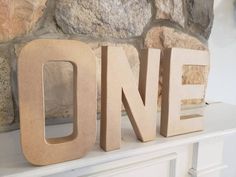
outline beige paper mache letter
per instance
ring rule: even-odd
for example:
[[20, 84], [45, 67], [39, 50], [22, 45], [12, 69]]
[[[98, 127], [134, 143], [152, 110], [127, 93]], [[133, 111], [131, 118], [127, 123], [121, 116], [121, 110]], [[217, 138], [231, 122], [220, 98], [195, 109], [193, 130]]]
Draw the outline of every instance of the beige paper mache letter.
[[163, 85], [161, 117], [161, 134], [166, 137], [197, 131], [203, 130], [203, 115], [199, 114], [196, 114], [181, 116], [181, 100], [200, 98], [204, 98], [205, 85], [182, 85], [183, 65], [198, 65], [209, 66], [209, 55], [208, 51], [193, 50], [189, 49], [171, 48], [173, 49], [165, 49], [162, 53], [161, 57], [161, 61], [163, 64], [164, 71], [163, 74]]
[[[44, 39], [33, 41], [26, 45], [21, 51], [18, 62], [18, 77], [19, 97], [20, 119], [21, 141], [24, 154], [28, 161], [36, 165], [45, 165], [57, 163], [80, 158], [86, 154], [91, 148], [94, 145], [96, 137], [96, 59], [91, 49], [85, 44], [81, 42], [69, 40], [55, 40]], [[46, 139], [45, 136], [45, 113], [44, 98], [43, 67], [46, 62], [56, 62], [63, 61], [70, 62], [74, 68], [74, 117], [75, 117], [73, 133], [66, 137]]]
[[153, 140], [156, 136], [157, 103], [158, 83], [160, 59], [160, 50], [156, 49], [146, 49], [142, 51], [140, 62], [140, 68], [139, 85], [135, 80], [124, 51], [119, 47], [102, 47], [102, 104], [101, 127], [100, 145], [106, 152], [120, 148], [121, 138], [121, 109], [122, 101], [136, 135], [138, 139], [144, 142]]

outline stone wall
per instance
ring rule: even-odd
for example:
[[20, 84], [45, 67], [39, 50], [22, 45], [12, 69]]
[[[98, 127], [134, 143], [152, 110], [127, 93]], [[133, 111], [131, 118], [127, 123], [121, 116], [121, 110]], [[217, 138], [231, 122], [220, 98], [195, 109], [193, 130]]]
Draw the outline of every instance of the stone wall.
[[[20, 50], [26, 44], [32, 40], [40, 38], [67, 39], [79, 40], [87, 43], [94, 51], [97, 57], [98, 65], [98, 76], [100, 75], [100, 67], [101, 53], [100, 49], [102, 45], [110, 45], [121, 46], [125, 51], [136, 78], [138, 78], [139, 64], [139, 52], [141, 48], [150, 47], [163, 49], [170, 47], [179, 47], [203, 50], [208, 50], [207, 45], [207, 40], [210, 34], [213, 20], [213, 0], [120, 0], [39, 0], [35, 1], [31, 0], [0, 0], [0, 131], [12, 130], [18, 128], [19, 124], [17, 86], [17, 61]], [[73, 67], [68, 63], [51, 63], [46, 65], [44, 69], [45, 83], [45, 101], [47, 122], [54, 123], [69, 121], [73, 117], [72, 88], [73, 84], [72, 80]], [[187, 84], [194, 83], [207, 83], [208, 68], [196, 66], [185, 66], [183, 73], [183, 83]], [[182, 104], [195, 104], [202, 103], [204, 100], [184, 100]], [[99, 76], [97, 81], [98, 87], [98, 113], [100, 110], [100, 80]], [[160, 90], [158, 101], [160, 100], [161, 92]], [[160, 89], [162, 84], [160, 78]]]

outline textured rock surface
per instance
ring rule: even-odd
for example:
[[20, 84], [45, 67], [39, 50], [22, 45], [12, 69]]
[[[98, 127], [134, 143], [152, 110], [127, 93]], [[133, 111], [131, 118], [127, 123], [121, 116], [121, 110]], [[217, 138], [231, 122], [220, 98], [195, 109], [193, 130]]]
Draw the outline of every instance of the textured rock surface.
[[[147, 34], [145, 41], [145, 46], [148, 47], [164, 49], [165, 48], [171, 48], [176, 47], [181, 48], [185, 48], [201, 50], [207, 50], [207, 47], [203, 44], [197, 39], [184, 33], [172, 28], [166, 27], [153, 27]], [[207, 68], [203, 66], [184, 66], [183, 71], [183, 84], [207, 84], [208, 72], [209, 68]], [[184, 99], [183, 104], [199, 104], [203, 102], [203, 100], [201, 99], [193, 99], [191, 100], [185, 100]], [[159, 82], [160, 87], [159, 92], [159, 97], [158, 101], [160, 106], [161, 98], [161, 91], [162, 79], [160, 79], [160, 84]]]
[[44, 70], [44, 78], [45, 86], [44, 84], [45, 96], [45, 105], [46, 117], [49, 118], [64, 118], [73, 117], [73, 67], [71, 63], [67, 62], [50, 62], [45, 65]]
[[[17, 61], [16, 57], [24, 44], [34, 39], [41, 38], [72, 39], [84, 41], [90, 45], [97, 56], [98, 66], [97, 70], [98, 78], [97, 82], [98, 86], [98, 112], [100, 111], [101, 81], [100, 74], [101, 70], [100, 66], [101, 58], [101, 45], [117, 45], [122, 47], [125, 51], [136, 77], [138, 78], [139, 65], [138, 52], [134, 46], [142, 47], [144, 38], [146, 47], [162, 48], [173, 47], [179, 47], [203, 50], [207, 50], [206, 46], [196, 38], [174, 29], [177, 25], [184, 30], [204, 40], [208, 38], [211, 30], [213, 18], [213, 0], [124, 0], [50, 0], [46, 3], [47, 0], [0, 0], [0, 42], [3, 47], [0, 50], [0, 56], [11, 60], [1, 59], [0, 68], [0, 125], [9, 125], [13, 120], [13, 115], [12, 94], [13, 98], [16, 118], [18, 118], [16, 77], [17, 79]], [[73, 67], [68, 63], [50, 63], [45, 66], [44, 74], [45, 76], [45, 93], [46, 117], [53, 118], [59, 118], [72, 117], [73, 113], [73, 106], [72, 79]], [[183, 81], [185, 84], [196, 83], [207, 83], [208, 69], [198, 66], [185, 66], [183, 72]], [[183, 103], [199, 103], [203, 100], [190, 100]], [[56, 119], [51, 122], [59, 122], [62, 120]], [[153, 27], [147, 33], [148, 27]], [[12, 75], [10, 85], [10, 71]], [[110, 41], [110, 43], [102, 43], [102, 41], [106, 42]], [[167, 24], [169, 27], [162, 26]], [[121, 44], [112, 44], [114, 43], [123, 43]], [[19, 37], [12, 41], [15, 37]]]
[[155, 27], [151, 29], [150, 29], [147, 34], [145, 40], [145, 46], [147, 47], [162, 48], [160, 49], [166, 48], [177, 47], [181, 48], [185, 48], [203, 50], [207, 49], [207, 48], [202, 42], [195, 38], [176, 29], [167, 27]]
[[177, 23], [182, 26], [184, 27], [185, 22], [184, 9], [183, 10], [184, 5], [183, 0], [155, 0], [156, 18], [157, 19], [165, 19], [170, 20]]
[[41, 16], [42, 16], [44, 7], [45, 7], [46, 0], [35, 0], [31, 1], [27, 0], [0, 0], [0, 42], [2, 41], [6, 41], [12, 39], [17, 36], [21, 35], [29, 31]]
[[12, 97], [11, 91], [10, 76], [10, 67], [7, 59], [0, 57], [0, 129], [1, 131], [1, 126], [3, 126], [11, 123], [14, 119], [14, 115]]
[[198, 33], [206, 38], [208, 38], [210, 34], [213, 23], [213, 19], [214, 15], [213, 14], [213, 10], [214, 0], [186, 0], [187, 11], [188, 15], [188, 22], [187, 20], [188, 26], [192, 32], [197, 33]]
[[101, 37], [108, 38], [106, 37], [123, 38], [137, 36], [141, 35], [145, 26], [149, 21], [151, 17], [151, 4], [146, 0], [115, 0], [111, 1], [107, 0], [95, 0], [91, 1], [85, 0], [58, 0], [55, 14], [57, 23], [65, 33], [74, 34], [82, 34], [87, 35], [93, 37]]

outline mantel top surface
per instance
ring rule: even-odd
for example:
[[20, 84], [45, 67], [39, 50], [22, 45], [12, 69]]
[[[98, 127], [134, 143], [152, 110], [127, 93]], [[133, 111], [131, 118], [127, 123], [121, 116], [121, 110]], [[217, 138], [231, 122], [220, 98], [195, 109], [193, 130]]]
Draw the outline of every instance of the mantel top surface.
[[[24, 158], [20, 146], [20, 142], [19, 131], [16, 131], [0, 134], [0, 176], [23, 176], [25, 177], [34, 175], [38, 176], [47, 175], [60, 172], [102, 163], [132, 156], [137, 154], [159, 150], [185, 144], [192, 143], [205, 139], [224, 135], [236, 132], [236, 106], [222, 103], [214, 103], [202, 108], [197, 109], [204, 109], [204, 122], [205, 130], [203, 131], [186, 134], [168, 138], [159, 135], [159, 124], [156, 140], [146, 143], [142, 143], [137, 140], [133, 130], [127, 118], [122, 118], [122, 140], [121, 149], [119, 150], [109, 152], [105, 152], [99, 148], [98, 141], [92, 150], [84, 157], [80, 159], [42, 167], [36, 167], [29, 164]], [[70, 130], [70, 124], [63, 124], [65, 125], [47, 126], [47, 133], [51, 136], [59, 135], [62, 133], [64, 134]]]

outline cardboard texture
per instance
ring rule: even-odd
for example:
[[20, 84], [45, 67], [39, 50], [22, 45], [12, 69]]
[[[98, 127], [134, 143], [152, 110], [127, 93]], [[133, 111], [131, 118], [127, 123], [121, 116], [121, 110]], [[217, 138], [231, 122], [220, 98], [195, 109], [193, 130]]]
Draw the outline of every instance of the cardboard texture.
[[[21, 143], [24, 154], [28, 161], [36, 165], [46, 165], [80, 158], [93, 147], [96, 137], [96, 60], [94, 55], [90, 48], [85, 44], [77, 41], [61, 40], [35, 40], [24, 47], [20, 54], [18, 62], [18, 79], [19, 95], [20, 117]], [[73, 133], [66, 137], [50, 139], [45, 139], [45, 117], [43, 71], [44, 63], [66, 61], [72, 63], [74, 68], [74, 129]]]
[[139, 140], [144, 142], [153, 140], [156, 136], [157, 103], [158, 84], [160, 59], [160, 50], [156, 49], [147, 49], [142, 51], [140, 62], [140, 68], [139, 85], [135, 80], [127, 59], [123, 50], [119, 47], [102, 47], [102, 95], [101, 106], [102, 104], [101, 113], [101, 126], [100, 145], [106, 152], [120, 148], [121, 136], [121, 105], [123, 103], [136, 135]]
[[164, 71], [163, 74], [163, 88], [161, 116], [161, 134], [167, 137], [196, 131], [203, 130], [203, 116], [198, 114], [189, 115], [181, 116], [181, 100], [200, 98], [204, 98], [204, 85], [182, 85], [183, 65], [200, 65], [209, 66], [209, 54], [207, 51], [203, 51], [186, 49], [173, 48], [169, 49], [163, 50], [161, 57], [161, 61], [163, 64]]

